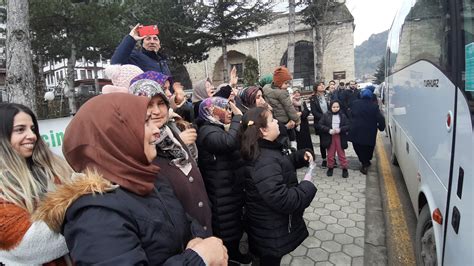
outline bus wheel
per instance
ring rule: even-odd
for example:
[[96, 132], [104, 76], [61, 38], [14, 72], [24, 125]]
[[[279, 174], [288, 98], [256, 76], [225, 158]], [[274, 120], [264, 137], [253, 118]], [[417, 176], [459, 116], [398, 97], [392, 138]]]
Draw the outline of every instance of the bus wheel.
[[394, 151], [393, 150], [393, 145], [392, 148], [390, 159], [390, 163], [391, 161], [392, 165], [397, 166], [399, 166], [399, 164], [396, 156]]
[[433, 225], [428, 205], [425, 205], [419, 215], [417, 224], [415, 244], [417, 265], [437, 265], [436, 245]]

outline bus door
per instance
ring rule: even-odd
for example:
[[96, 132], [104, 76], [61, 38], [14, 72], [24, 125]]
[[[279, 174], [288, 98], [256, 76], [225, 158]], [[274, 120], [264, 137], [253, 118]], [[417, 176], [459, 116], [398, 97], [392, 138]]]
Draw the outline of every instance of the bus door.
[[444, 217], [444, 236], [443, 265], [474, 265], [474, 174], [473, 170], [474, 158], [474, 136], [473, 132], [474, 120], [474, 20], [474, 1], [470, 0], [451, 1], [455, 22], [456, 41], [454, 52], [456, 61], [454, 65], [457, 74], [456, 81], [458, 87], [456, 105], [455, 124], [454, 156], [452, 160], [452, 173], [449, 188], [447, 203], [448, 209]]

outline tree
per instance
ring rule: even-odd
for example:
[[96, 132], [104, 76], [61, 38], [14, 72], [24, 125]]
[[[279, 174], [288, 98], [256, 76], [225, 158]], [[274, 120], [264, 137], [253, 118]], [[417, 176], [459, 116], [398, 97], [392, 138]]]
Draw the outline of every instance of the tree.
[[254, 58], [251, 56], [247, 56], [245, 61], [244, 64], [244, 70], [243, 77], [244, 83], [248, 86], [254, 85], [257, 83], [259, 74], [258, 65], [258, 61]]
[[23, 104], [27, 106], [35, 112], [36, 108], [34, 79], [30, 40], [29, 25], [29, 13], [28, 15], [29, 5], [28, 0], [18, 0], [14, 1], [8, 1], [7, 6], [7, 25], [6, 54], [8, 55], [6, 61], [6, 77], [7, 101]]
[[249, 1], [235, 1], [217, 0], [215, 1], [211, 1], [207, 7], [209, 9], [207, 18], [204, 27], [212, 37], [213, 41], [212, 45], [215, 47], [220, 46], [222, 50], [224, 69], [222, 69], [224, 76], [224, 81], [227, 82], [228, 78], [229, 67], [227, 57], [227, 45], [237, 43], [237, 38], [243, 36], [252, 31], [257, 29], [257, 27], [270, 22], [272, 12], [271, 11], [272, 5], [271, 1], [262, 1], [260, 0], [252, 1], [253, 4], [249, 4]]
[[[83, 57], [87, 60], [93, 62], [95, 66], [103, 54], [110, 56], [116, 47], [111, 43], [116, 43], [121, 37], [121, 23], [120, 16], [123, 12], [119, 4], [106, 2], [102, 3], [91, 1], [87, 3], [78, 3], [68, 0], [30, 0], [32, 7], [31, 12], [32, 30], [34, 38], [33, 49], [38, 59], [38, 63], [42, 66], [44, 62], [55, 60], [68, 57], [65, 94], [68, 99], [71, 114], [76, 113], [76, 108], [74, 86], [74, 78], [76, 59]], [[97, 81], [97, 73], [95, 75]]]
[[348, 18], [338, 16], [338, 11], [345, 7], [345, 0], [307, 0], [300, 3], [308, 6], [302, 10], [303, 22], [304, 23], [312, 26], [313, 30], [314, 67], [315, 81], [324, 79], [323, 75], [324, 57], [324, 52], [327, 48], [329, 44], [335, 40], [335, 32], [337, 28], [337, 25], [346, 20], [353, 20], [352, 16]]
[[289, 0], [289, 24], [288, 43], [287, 62], [287, 66], [289, 71], [294, 78], [294, 73], [295, 51], [295, 25], [296, 21], [295, 16], [295, 0]]
[[379, 64], [378, 65], [375, 74], [374, 72], [374, 76], [376, 77], [376, 80], [373, 82], [376, 84], [381, 84], [385, 79], [385, 57], [382, 57]]

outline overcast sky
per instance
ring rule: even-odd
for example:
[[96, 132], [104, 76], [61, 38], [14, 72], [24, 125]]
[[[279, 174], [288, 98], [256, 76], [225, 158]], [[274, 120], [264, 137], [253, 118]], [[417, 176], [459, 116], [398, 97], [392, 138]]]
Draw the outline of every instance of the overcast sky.
[[400, 6], [403, 0], [346, 0], [346, 5], [354, 17], [355, 28], [354, 35], [354, 42], [355, 46], [359, 45], [373, 34], [382, 32], [390, 28], [394, 17]]

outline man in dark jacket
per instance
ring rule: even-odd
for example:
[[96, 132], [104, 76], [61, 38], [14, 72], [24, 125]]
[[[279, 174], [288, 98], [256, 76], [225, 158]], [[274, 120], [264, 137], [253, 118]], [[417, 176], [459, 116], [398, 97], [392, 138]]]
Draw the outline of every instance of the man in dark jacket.
[[385, 128], [385, 120], [378, 107], [378, 105], [372, 102], [372, 92], [365, 88], [361, 93], [361, 99], [354, 101], [351, 108], [352, 114], [351, 129], [349, 133], [349, 139], [353, 142], [353, 147], [362, 165], [360, 169], [363, 174], [367, 174], [368, 168], [371, 164], [370, 161], [372, 158], [376, 142], [377, 130], [383, 131]]
[[[111, 59], [111, 64], [131, 64], [140, 67], [144, 72], [149, 71], [154, 71], [159, 72], [168, 76], [172, 76], [167, 63], [167, 57], [158, 51], [161, 47], [158, 35], [151, 35], [139, 36], [137, 29], [141, 24], [137, 24], [123, 40], [116, 49]], [[141, 50], [134, 49], [135, 45], [137, 41], [142, 41], [142, 46]]]

